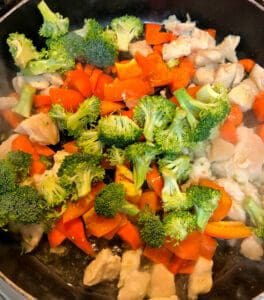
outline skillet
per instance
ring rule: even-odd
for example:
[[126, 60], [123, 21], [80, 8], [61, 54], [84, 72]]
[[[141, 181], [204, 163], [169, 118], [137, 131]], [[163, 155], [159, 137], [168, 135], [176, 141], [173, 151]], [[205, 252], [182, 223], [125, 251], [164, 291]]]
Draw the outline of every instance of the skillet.
[[[218, 38], [231, 33], [241, 35], [242, 41], [238, 52], [240, 57], [251, 57], [264, 66], [264, 53], [263, 49], [264, 41], [264, 8], [261, 3], [253, 0], [165, 0], [80, 0], [76, 1], [64, 0], [47, 0], [47, 4], [53, 9], [70, 18], [71, 24], [81, 27], [84, 17], [93, 17], [104, 23], [108, 22], [112, 17], [126, 14], [132, 14], [140, 17], [146, 21], [160, 21], [174, 13], [183, 20], [188, 12], [193, 19], [198, 21], [198, 26], [202, 28], [216, 28]], [[17, 285], [38, 299], [81, 299], [110, 300], [116, 298], [115, 283], [105, 284], [89, 289], [83, 287], [81, 283], [83, 270], [89, 261], [78, 249], [67, 243], [67, 256], [48, 255], [47, 241], [43, 241], [39, 247], [33, 254], [20, 256], [19, 242], [5, 232], [0, 232], [0, 270]], [[215, 258], [214, 273], [214, 284], [212, 292], [199, 298], [214, 300], [237, 299], [246, 300], [251, 299], [264, 290], [264, 262], [254, 262], [240, 256], [237, 249], [221, 243]], [[11, 89], [11, 80], [16, 71], [7, 49], [5, 41], [8, 34], [16, 31], [25, 33], [40, 45], [42, 42], [39, 38], [37, 31], [41, 23], [41, 18], [36, 8], [37, 0], [15, 1], [15, 6], [11, 10], [0, 17], [0, 96], [6, 95]], [[0, 279], [0, 299], [22, 299], [26, 297], [20, 291], [8, 290], [8, 286], [2, 287], [4, 283]], [[186, 277], [180, 276], [177, 281], [179, 296], [182, 300], [186, 299]], [[0, 119], [0, 138], [8, 135], [8, 127]]]

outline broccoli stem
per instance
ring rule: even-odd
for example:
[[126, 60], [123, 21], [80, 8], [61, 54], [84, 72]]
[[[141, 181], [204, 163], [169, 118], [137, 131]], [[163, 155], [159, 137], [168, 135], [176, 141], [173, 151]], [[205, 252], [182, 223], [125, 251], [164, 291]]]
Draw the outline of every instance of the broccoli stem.
[[139, 213], [139, 209], [133, 204], [129, 203], [128, 201], [124, 201], [122, 205], [122, 207], [121, 211], [125, 214], [132, 216], [134, 216], [138, 214]]
[[87, 195], [91, 190], [92, 176], [91, 171], [83, 171], [83, 173], [82, 174], [78, 174], [76, 175], [77, 177], [76, 182], [76, 186], [78, 197], [83, 197]]
[[17, 104], [13, 109], [13, 111], [20, 115], [24, 117], [28, 117], [30, 116], [33, 102], [33, 96], [37, 90], [28, 84], [25, 85], [24, 85], [21, 93], [20, 98]]
[[46, 1], [42, 1], [38, 4], [38, 8], [41, 13], [43, 17], [47, 21], [56, 23], [55, 22], [57, 21], [57, 17], [56, 16], [50, 9], [45, 2]]
[[[133, 167], [133, 176], [135, 184], [136, 189], [139, 190], [143, 184], [145, 180], [147, 172], [148, 172], [149, 163], [143, 161], [143, 160], [139, 160], [141, 161], [136, 162]], [[147, 168], [146, 166], [147, 164]]]

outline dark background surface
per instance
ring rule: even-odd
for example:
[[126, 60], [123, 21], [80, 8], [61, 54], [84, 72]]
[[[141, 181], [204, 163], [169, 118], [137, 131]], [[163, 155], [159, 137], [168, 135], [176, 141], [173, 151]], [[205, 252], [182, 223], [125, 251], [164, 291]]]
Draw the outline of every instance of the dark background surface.
[[[94, 17], [105, 23], [113, 17], [127, 13], [136, 15], [147, 21], [159, 21], [167, 17], [171, 14], [175, 14], [184, 20], [188, 11], [192, 19], [199, 20], [198, 26], [205, 28], [216, 28], [219, 39], [230, 33], [241, 35], [242, 39], [239, 49], [240, 57], [251, 57], [264, 65], [264, 36], [263, 32], [264, 24], [264, 14], [252, 4], [245, 0], [125, 0], [46, 0], [52, 9], [59, 11], [65, 16], [69, 16], [72, 24], [80, 27], [85, 17]], [[17, 284], [40, 299], [73, 299], [108, 300], [115, 299], [116, 291], [113, 285], [109, 284], [98, 286], [92, 289], [85, 289], [81, 282], [84, 267], [87, 263], [87, 258], [77, 249], [68, 244], [67, 256], [60, 257], [52, 255], [48, 255], [47, 244], [44, 240], [40, 247], [34, 254], [21, 256], [19, 244], [4, 233], [0, 233], [0, 269]], [[214, 267], [214, 286], [210, 294], [202, 296], [202, 300], [223, 300], [227, 299], [238, 300], [248, 300], [262, 291], [264, 286], [264, 262], [253, 262], [241, 257], [235, 249], [231, 249], [222, 245], [218, 250]], [[15, 31], [24, 32], [40, 46], [42, 42], [38, 36], [37, 32], [41, 22], [41, 18], [36, 8], [37, 0], [32, 0], [14, 12], [0, 24], [0, 96], [6, 94], [10, 89], [10, 80], [14, 76], [15, 70], [7, 48], [5, 41], [8, 34]], [[182, 300], [185, 298], [186, 279], [183, 275], [178, 281], [180, 295]], [[10, 4], [3, 11], [10, 9]]]

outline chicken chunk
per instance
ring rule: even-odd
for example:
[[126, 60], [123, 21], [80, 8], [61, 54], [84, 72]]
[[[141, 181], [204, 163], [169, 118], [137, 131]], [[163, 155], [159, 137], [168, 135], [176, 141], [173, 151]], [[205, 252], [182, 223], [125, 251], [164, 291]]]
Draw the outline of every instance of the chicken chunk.
[[142, 55], [146, 57], [147, 56], [154, 51], [152, 49], [147, 43], [146, 40], [142, 40], [140, 41], [139, 41], [132, 43], [129, 44], [129, 51], [133, 57], [134, 57], [137, 52], [138, 52]]
[[231, 102], [238, 104], [243, 112], [245, 112], [251, 109], [256, 95], [258, 94], [258, 89], [253, 80], [249, 79], [246, 79], [232, 89], [229, 93], [229, 98]]
[[209, 64], [218, 64], [223, 62], [224, 58], [221, 52], [215, 49], [209, 49], [205, 50], [200, 50], [195, 53], [192, 58], [194, 63], [196, 67], [200, 67], [205, 66]]
[[120, 275], [118, 284], [118, 288], [122, 287], [124, 284], [126, 278], [130, 276], [130, 273], [139, 269], [142, 251], [141, 249], [137, 250], [129, 250], [124, 252], [122, 256], [121, 267]]
[[264, 89], [264, 68], [259, 65], [260, 64], [255, 64], [255, 65], [252, 70], [250, 74], [250, 77], [254, 82], [257, 86], [259, 90], [263, 91]]
[[196, 70], [193, 80], [195, 84], [200, 85], [204, 85], [213, 83], [215, 79], [215, 65], [206, 65], [208, 66], [201, 67]]
[[244, 76], [244, 69], [242, 65], [238, 63], [228, 63], [220, 65], [216, 72], [215, 77], [215, 83], [221, 83], [227, 88], [231, 88], [229, 87], [235, 86], [240, 83]]
[[53, 121], [48, 115], [48, 114], [43, 113], [39, 113], [28, 118], [21, 122], [15, 130], [18, 133], [28, 135], [30, 139], [32, 142], [36, 142], [43, 145], [50, 145], [50, 144], [54, 145], [58, 143], [59, 139], [59, 133], [58, 129], [56, 125]]
[[176, 293], [176, 289], [175, 285], [174, 276], [164, 265], [160, 264], [154, 264], [152, 267], [150, 280], [150, 284], [148, 290], [148, 295], [150, 298], [161, 297], [170, 297], [175, 295]]
[[171, 59], [175, 59], [179, 58], [183, 56], [187, 56], [191, 54], [191, 50], [190, 37], [182, 36], [180, 36], [175, 40], [170, 43], [164, 44], [162, 51], [163, 59], [167, 61], [168, 61]]
[[216, 49], [220, 50], [225, 58], [226, 59], [231, 62], [237, 62], [237, 60], [236, 49], [240, 41], [240, 36], [230, 35], [226, 36], [223, 41], [218, 45], [217, 45]]
[[147, 272], [141, 272], [136, 270], [136, 271], [131, 272], [129, 277], [125, 278], [124, 285], [119, 291], [117, 299], [120, 300], [143, 300], [145, 297], [147, 293], [147, 289], [149, 284], [150, 278], [150, 274]]
[[175, 295], [168, 297], [157, 297], [151, 298], [148, 300], [178, 300], [179, 298]]
[[49, 84], [53, 86], [58, 86], [56, 87], [63, 85], [63, 80], [60, 74], [58, 73], [46, 73], [42, 75], [44, 76], [43, 77], [47, 80], [48, 80]]
[[181, 22], [180, 19], [179, 21], [175, 15], [170, 15], [167, 20], [163, 21], [163, 23], [165, 27], [166, 30], [171, 32], [175, 35], [177, 36], [180, 35], [190, 35], [191, 33], [194, 29], [196, 25], [196, 23], [195, 22], [191, 22], [188, 18], [186, 22]]
[[19, 134], [12, 134], [8, 139], [1, 143], [0, 148], [0, 159], [3, 159], [7, 154], [9, 152], [12, 150], [12, 143], [14, 140], [18, 135]]
[[241, 244], [240, 249], [240, 253], [251, 260], [260, 261], [264, 253], [263, 248], [262, 241], [256, 237], [255, 236], [251, 236], [249, 237], [244, 239]]
[[8, 96], [6, 97], [0, 97], [0, 110], [8, 110], [12, 108], [17, 104], [18, 100], [16, 97], [12, 96]]
[[212, 178], [211, 165], [209, 160], [205, 157], [201, 157], [197, 159], [196, 159], [193, 164], [192, 169], [190, 176], [191, 181], [194, 182], [198, 182], [200, 178]]
[[191, 50], [194, 51], [203, 50], [213, 48], [215, 47], [215, 39], [207, 32], [203, 30], [196, 28], [192, 31], [191, 40]]
[[196, 263], [192, 274], [190, 275], [188, 285], [188, 299], [193, 300], [197, 299], [199, 294], [202, 294], [207, 293], [211, 290], [213, 282], [212, 277], [212, 273], [213, 261], [211, 260], [206, 259], [200, 256]]
[[232, 157], [234, 153], [235, 147], [233, 144], [226, 141], [219, 137], [218, 137], [212, 141], [212, 143], [208, 157], [211, 162], [224, 161]]
[[111, 250], [107, 248], [100, 251], [100, 252], [96, 257], [86, 268], [84, 272], [83, 284], [87, 286], [91, 286], [95, 285], [104, 281], [111, 281], [115, 279], [119, 276], [121, 266], [120, 257], [116, 255], [113, 255], [112, 251]]
[[13, 78], [12, 83], [14, 88], [17, 93], [20, 93], [21, 89], [22, 89], [23, 85], [27, 83], [38, 90], [42, 90], [47, 88], [50, 84], [48, 80], [43, 75], [29, 76], [17, 75], [17, 76]]
[[41, 224], [29, 224], [25, 225], [19, 225], [19, 230], [22, 236], [22, 243], [23, 249], [25, 253], [28, 253], [34, 250], [38, 245], [43, 235], [44, 231], [44, 226]]

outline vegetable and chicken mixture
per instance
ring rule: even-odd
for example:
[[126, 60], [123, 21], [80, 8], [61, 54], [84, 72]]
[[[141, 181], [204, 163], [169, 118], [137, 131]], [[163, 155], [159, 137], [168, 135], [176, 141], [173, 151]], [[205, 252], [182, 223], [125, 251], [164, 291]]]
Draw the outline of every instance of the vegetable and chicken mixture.
[[[47, 234], [50, 247], [58, 249], [67, 238], [93, 259], [84, 272], [83, 284], [89, 287], [102, 282], [118, 279], [118, 300], [163, 299], [178, 299], [175, 282], [178, 274], [189, 274], [188, 297], [195, 300], [200, 294], [209, 292], [213, 283], [212, 276], [213, 258], [219, 242], [224, 239], [240, 244], [241, 254], [253, 260], [260, 260], [263, 255], [264, 221], [263, 195], [264, 133], [264, 68], [248, 58], [237, 60], [236, 49], [240, 40], [240, 36], [230, 35], [216, 45], [216, 31], [212, 29], [200, 29], [188, 16], [186, 22], [181, 22], [173, 15], [161, 23], [144, 23], [135, 16], [116, 17], [104, 28], [94, 19], [86, 19], [82, 28], [70, 30], [69, 19], [53, 11], [42, 0], [37, 6], [44, 20], [38, 34], [45, 40], [45, 47], [40, 50], [22, 33], [11, 33], [7, 40], [10, 52], [19, 71], [13, 81], [14, 92], [0, 99], [1, 115], [14, 131], [0, 146], [0, 227], [22, 233], [24, 252], [30, 252], [37, 246], [43, 234]], [[108, 248], [97, 251], [96, 243], [101, 239], [122, 240], [126, 249], [121, 257]], [[246, 116], [250, 113], [255, 119], [254, 126], [247, 127]]]

